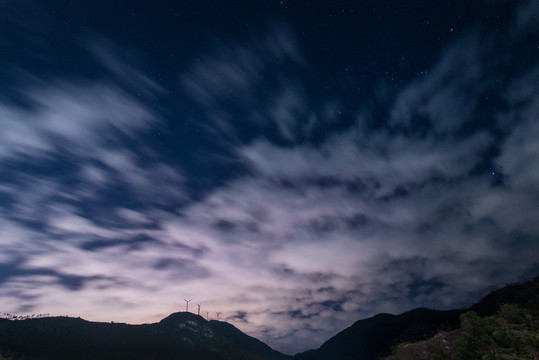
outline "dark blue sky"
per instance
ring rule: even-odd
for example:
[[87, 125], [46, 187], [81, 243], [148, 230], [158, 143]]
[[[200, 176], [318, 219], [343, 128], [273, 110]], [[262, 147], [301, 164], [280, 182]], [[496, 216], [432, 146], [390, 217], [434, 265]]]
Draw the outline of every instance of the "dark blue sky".
[[17, 314], [46, 313], [135, 323], [156, 321], [173, 312], [185, 309], [183, 298], [191, 298], [213, 317], [218, 310], [226, 321], [289, 354], [315, 347], [356, 320], [381, 312], [398, 313], [419, 306], [447, 308], [469, 305], [490, 290], [510, 282], [528, 279], [539, 272], [539, 41], [539, 1], [475, 1], [153, 1], [50, 1], [8, 0], [0, 4], [0, 311]]

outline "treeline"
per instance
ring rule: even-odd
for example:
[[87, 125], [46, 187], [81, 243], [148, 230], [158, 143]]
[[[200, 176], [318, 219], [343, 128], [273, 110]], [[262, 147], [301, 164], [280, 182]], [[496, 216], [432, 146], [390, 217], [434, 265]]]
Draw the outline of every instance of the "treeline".
[[[44, 314], [40, 314], [22, 315], [17, 315], [6, 313], [1, 313], [0, 318], [10, 320], [24, 320], [29, 319], [42, 318], [49, 317], [49, 313]], [[1, 357], [0, 360], [2, 360]]]

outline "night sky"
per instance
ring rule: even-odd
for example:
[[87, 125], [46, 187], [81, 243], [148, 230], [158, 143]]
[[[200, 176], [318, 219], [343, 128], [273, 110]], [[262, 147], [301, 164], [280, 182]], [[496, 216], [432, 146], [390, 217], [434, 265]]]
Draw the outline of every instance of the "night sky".
[[186, 310], [184, 299], [191, 299], [190, 312], [200, 303], [202, 315], [225, 320], [283, 352], [292, 353], [313, 348], [357, 320], [382, 312], [399, 313], [419, 306], [444, 309], [467, 306], [496, 287], [533, 277], [539, 270], [539, 1], [286, 1], [61, 1], [1, 0], [0, 5], [0, 313], [80, 316], [88, 320], [136, 323], [155, 322], [173, 312]]

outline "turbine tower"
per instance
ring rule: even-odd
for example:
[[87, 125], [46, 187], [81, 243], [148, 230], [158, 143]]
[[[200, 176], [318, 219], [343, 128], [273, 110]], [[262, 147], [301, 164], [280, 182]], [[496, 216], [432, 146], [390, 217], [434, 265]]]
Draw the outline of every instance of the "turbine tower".
[[184, 300], [186, 303], [186, 312], [188, 312], [188, 305], [191, 300], [192, 302], [192, 299], [186, 300], [188, 299], [184, 299]]
[[219, 316], [220, 312], [216, 312], [217, 317], [217, 321], [219, 321]]
[[209, 312], [207, 312], [207, 321], [209, 321]]
[[198, 311], [198, 315], [200, 316], [200, 312], [201, 304], [197, 304]]

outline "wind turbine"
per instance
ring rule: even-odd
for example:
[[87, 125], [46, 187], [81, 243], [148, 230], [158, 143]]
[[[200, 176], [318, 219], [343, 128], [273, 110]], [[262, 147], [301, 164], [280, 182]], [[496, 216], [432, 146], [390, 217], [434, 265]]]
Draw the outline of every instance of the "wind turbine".
[[216, 312], [217, 317], [217, 321], [219, 321], [219, 316], [220, 312]]
[[188, 299], [184, 299], [184, 300], [186, 303], [186, 312], [188, 312], [188, 305], [191, 300], [192, 302], [192, 299], [186, 300]]
[[200, 315], [200, 310], [201, 304], [197, 304], [198, 312], [199, 317]]
[[207, 321], [209, 321], [209, 312], [207, 312]]

